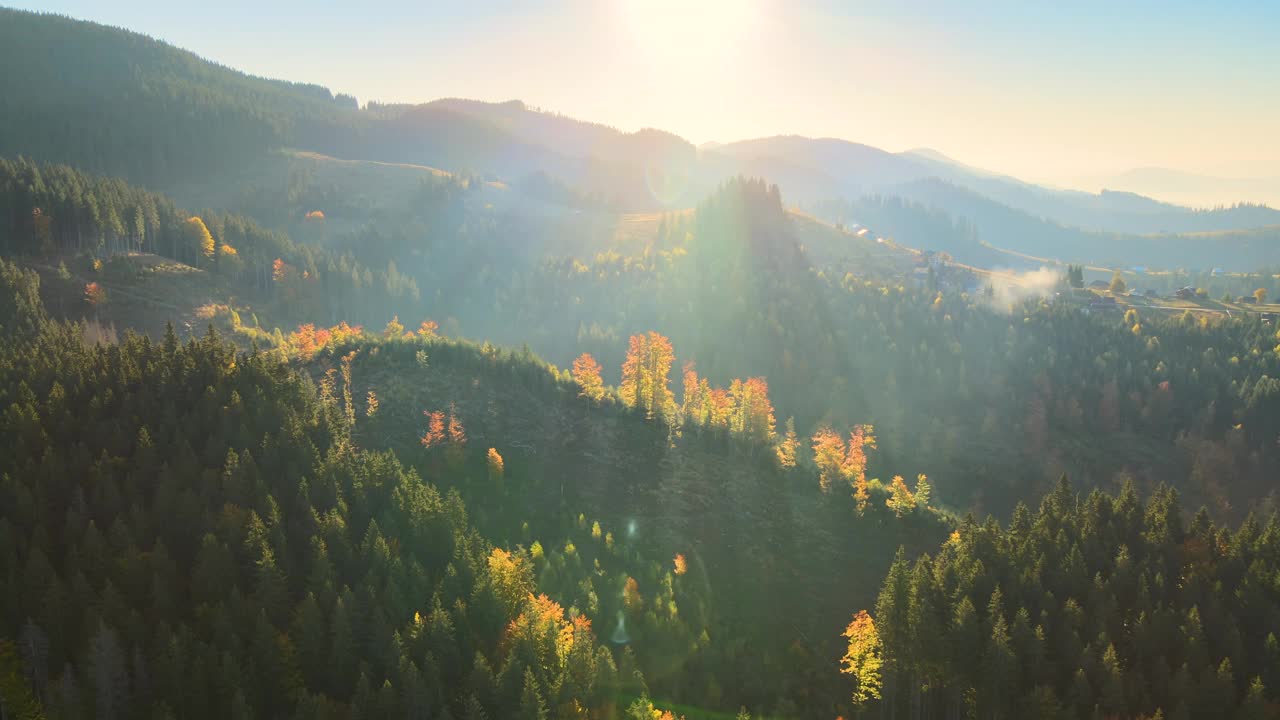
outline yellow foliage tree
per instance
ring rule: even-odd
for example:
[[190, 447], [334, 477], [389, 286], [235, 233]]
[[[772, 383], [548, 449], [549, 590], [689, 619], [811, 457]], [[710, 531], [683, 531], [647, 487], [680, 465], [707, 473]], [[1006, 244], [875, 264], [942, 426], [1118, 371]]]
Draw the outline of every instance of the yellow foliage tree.
[[395, 315], [387, 324], [384, 329], [383, 333], [384, 339], [396, 339], [403, 336], [405, 330], [404, 326], [398, 319], [398, 315]]
[[493, 548], [488, 559], [488, 582], [495, 595], [510, 615], [514, 616], [534, 588], [533, 570], [531, 564], [523, 555], [507, 551], [501, 548]]
[[853, 705], [858, 706], [881, 697], [881, 665], [881, 641], [874, 622], [866, 610], [860, 610], [853, 618], [843, 634], [848, 640], [847, 650], [842, 662], [841, 672], [853, 676], [856, 682], [852, 697]]
[[901, 476], [894, 476], [891, 486], [890, 497], [886, 499], [886, 506], [895, 512], [896, 516], [900, 518], [915, 508], [915, 499]]
[[799, 443], [795, 429], [794, 418], [788, 418], [786, 425], [786, 432], [776, 449], [776, 454], [780, 468], [791, 468], [796, 466], [796, 457]]
[[191, 216], [185, 223], [184, 230], [191, 245], [206, 259], [211, 259], [214, 254], [215, 246], [214, 239], [202, 219], [197, 216]]
[[495, 448], [490, 447], [487, 453], [487, 466], [490, 479], [495, 485], [501, 485], [504, 478], [505, 465], [502, 457]]
[[818, 466], [820, 486], [824, 493], [830, 491], [835, 480], [843, 477], [843, 471], [845, 455], [845, 444], [840, 434], [828, 427], [822, 427], [812, 436], [812, 448], [814, 455], [814, 462]]
[[1127, 288], [1125, 281], [1120, 271], [1115, 269], [1109, 287], [1109, 291], [1113, 294], [1122, 294], [1126, 292]]
[[768, 396], [768, 386], [765, 378], [757, 377], [744, 381], [734, 380], [729, 391], [735, 405], [731, 430], [753, 439], [763, 442], [772, 440], [776, 434], [775, 426], [776, 422], [771, 403]]

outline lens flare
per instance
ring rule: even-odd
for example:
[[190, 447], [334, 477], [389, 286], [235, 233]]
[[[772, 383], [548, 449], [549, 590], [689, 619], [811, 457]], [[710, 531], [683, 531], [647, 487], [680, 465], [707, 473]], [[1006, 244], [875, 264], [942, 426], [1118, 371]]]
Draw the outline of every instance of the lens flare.
[[625, 626], [625, 618], [623, 613], [620, 609], [617, 613], [617, 624], [611, 635], [611, 641], [615, 644], [621, 645], [629, 643], [630, 639]]

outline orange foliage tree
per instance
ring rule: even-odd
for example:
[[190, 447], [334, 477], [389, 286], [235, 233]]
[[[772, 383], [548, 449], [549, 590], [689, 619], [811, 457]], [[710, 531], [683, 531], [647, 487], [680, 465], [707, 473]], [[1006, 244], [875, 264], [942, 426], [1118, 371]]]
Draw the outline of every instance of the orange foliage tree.
[[643, 608], [643, 599], [640, 593], [637, 581], [632, 577], [628, 577], [625, 583], [623, 593], [624, 605], [628, 610], [637, 612]]
[[287, 339], [288, 345], [297, 355], [300, 359], [309, 360], [320, 350], [330, 346], [337, 346], [358, 339], [363, 333], [362, 326], [350, 326], [344, 321], [337, 325], [327, 328], [318, 328], [313, 324], [300, 325]]
[[106, 291], [97, 281], [86, 283], [84, 290], [84, 298], [87, 303], [96, 310], [98, 308], [106, 303], [107, 297]]
[[675, 356], [670, 340], [657, 332], [631, 336], [627, 355], [622, 368], [622, 384], [620, 388], [621, 397], [629, 406], [644, 409], [650, 418], [659, 417], [669, 420], [674, 419], [674, 397], [669, 387], [669, 372]]
[[854, 488], [854, 496], [859, 514], [865, 511], [869, 500], [869, 494], [866, 476], [867, 450], [877, 447], [872, 425], [857, 425], [851, 432], [847, 445], [838, 433], [828, 427], [820, 428], [812, 437], [814, 460], [820, 472], [819, 482], [824, 492], [829, 492], [836, 477], [842, 478]]
[[584, 353], [574, 360], [571, 373], [574, 380], [581, 388], [579, 395], [588, 398], [593, 401], [600, 401], [604, 395], [604, 385], [600, 374], [601, 366], [589, 353]]
[[590, 620], [584, 614], [567, 618], [563, 607], [543, 594], [535, 596], [530, 593], [525, 599], [522, 611], [508, 626], [504, 640], [514, 655], [534, 661], [535, 673], [547, 677], [555, 674], [572, 664], [585, 664], [585, 660], [594, 650], [595, 641]]
[[430, 411], [424, 410], [423, 414], [428, 417], [428, 429], [421, 439], [421, 443], [424, 447], [429, 449], [439, 445], [445, 440], [445, 414], [441, 411]]
[[873, 425], [866, 424], [856, 426], [850, 434], [848, 448], [843, 470], [844, 477], [851, 482], [855, 490], [854, 497], [859, 514], [864, 512], [869, 501], [869, 496], [866, 477], [867, 455], [867, 449], [876, 449], [876, 443]]

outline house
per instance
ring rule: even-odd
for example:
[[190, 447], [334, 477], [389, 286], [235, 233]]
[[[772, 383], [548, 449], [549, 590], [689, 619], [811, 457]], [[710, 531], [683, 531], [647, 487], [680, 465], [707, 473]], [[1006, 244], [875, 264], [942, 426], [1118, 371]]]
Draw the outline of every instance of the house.
[[1180, 299], [1193, 299], [1196, 294], [1196, 289], [1190, 286], [1186, 286], [1177, 290], [1174, 295]]
[[1096, 280], [1089, 283], [1088, 287], [1092, 289], [1107, 290], [1110, 286], [1109, 282], [1101, 280]]
[[1093, 310], [1114, 310], [1119, 308], [1115, 298], [1111, 296], [1107, 296], [1105, 297], [1101, 297], [1089, 303], [1089, 308]]
[[1251, 295], [1246, 295], [1238, 298], [1237, 302], [1243, 304], [1257, 304], [1257, 298]]
[[1225, 274], [1225, 270], [1222, 268], [1213, 268], [1210, 274], [1214, 277], [1219, 277]]

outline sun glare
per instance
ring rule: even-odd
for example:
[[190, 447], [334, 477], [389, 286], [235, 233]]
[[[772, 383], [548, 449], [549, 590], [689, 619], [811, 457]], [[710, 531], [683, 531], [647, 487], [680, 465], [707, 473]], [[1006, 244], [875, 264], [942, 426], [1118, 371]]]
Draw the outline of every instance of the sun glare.
[[760, 9], [758, 0], [622, 0], [622, 22], [646, 60], [658, 68], [685, 71], [698, 71], [721, 65], [742, 49], [748, 33], [758, 24]]

